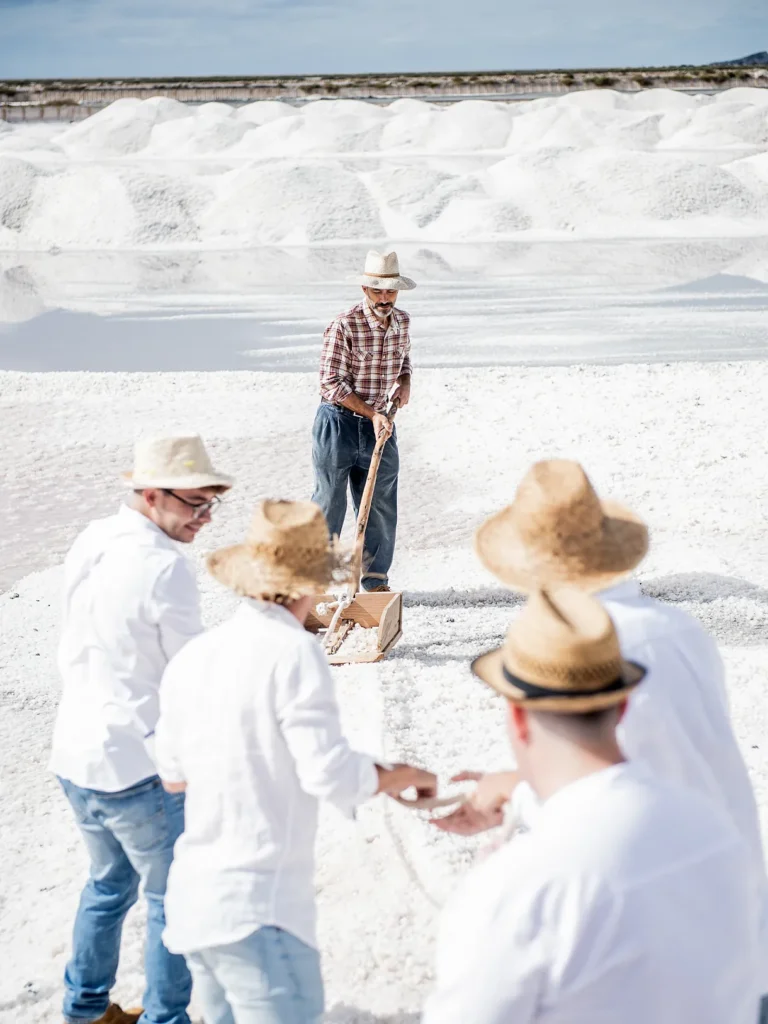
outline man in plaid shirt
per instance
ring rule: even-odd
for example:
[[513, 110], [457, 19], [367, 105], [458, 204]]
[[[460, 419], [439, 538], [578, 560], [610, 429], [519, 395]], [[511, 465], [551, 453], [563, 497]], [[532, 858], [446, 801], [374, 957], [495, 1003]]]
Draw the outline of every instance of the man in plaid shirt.
[[382, 453], [365, 539], [362, 585], [366, 591], [387, 591], [396, 535], [399, 458], [395, 428], [385, 413], [390, 388], [397, 384], [397, 399], [400, 409], [409, 403], [411, 376], [409, 314], [395, 307], [398, 291], [414, 289], [415, 282], [400, 275], [397, 254], [369, 252], [362, 277], [363, 301], [332, 321], [325, 332], [320, 371], [321, 400], [313, 430], [314, 501], [324, 510], [331, 534], [341, 534], [347, 506], [347, 487], [351, 492], [354, 509], [357, 514], [377, 437], [383, 432], [389, 437]]

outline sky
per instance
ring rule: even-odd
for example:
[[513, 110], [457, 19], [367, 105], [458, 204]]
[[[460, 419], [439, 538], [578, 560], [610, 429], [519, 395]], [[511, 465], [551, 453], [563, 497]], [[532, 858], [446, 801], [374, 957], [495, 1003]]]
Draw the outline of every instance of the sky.
[[0, 78], [247, 75], [609, 67], [699, 64], [729, 59], [768, 49], [768, 0], [404, 0], [0, 0]]

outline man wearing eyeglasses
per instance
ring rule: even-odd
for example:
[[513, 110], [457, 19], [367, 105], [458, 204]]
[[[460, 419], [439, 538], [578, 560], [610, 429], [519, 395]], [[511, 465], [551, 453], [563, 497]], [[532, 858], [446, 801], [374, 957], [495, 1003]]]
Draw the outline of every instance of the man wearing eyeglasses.
[[[233, 481], [214, 469], [200, 437], [156, 437], [137, 443], [133, 470], [123, 475], [132, 497], [114, 516], [91, 523], [76, 540], [64, 564], [64, 619], [58, 661], [64, 688], [55, 726], [50, 768], [57, 776], [72, 808], [90, 857], [90, 877], [82, 893], [74, 927], [72, 956], [65, 972], [64, 1020], [69, 1024], [187, 1024], [191, 982], [183, 957], [169, 954], [162, 942], [165, 888], [175, 842], [183, 830], [183, 796], [164, 792], [153, 761], [152, 739], [159, 714], [158, 695], [161, 678], [169, 660], [202, 629], [195, 573], [177, 545], [192, 543]], [[137, 899], [140, 884], [147, 902], [146, 981], [143, 1010], [124, 1011], [108, 997], [117, 973], [123, 919]]]

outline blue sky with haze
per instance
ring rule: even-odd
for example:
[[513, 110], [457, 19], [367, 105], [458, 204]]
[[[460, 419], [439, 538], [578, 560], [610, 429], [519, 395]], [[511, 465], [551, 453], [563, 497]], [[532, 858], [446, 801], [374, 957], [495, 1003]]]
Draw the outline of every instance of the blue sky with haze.
[[694, 64], [742, 56], [768, 47], [768, 0], [604, 0], [293, 0], [28, 0], [0, 0], [0, 77], [232, 75], [506, 69]]

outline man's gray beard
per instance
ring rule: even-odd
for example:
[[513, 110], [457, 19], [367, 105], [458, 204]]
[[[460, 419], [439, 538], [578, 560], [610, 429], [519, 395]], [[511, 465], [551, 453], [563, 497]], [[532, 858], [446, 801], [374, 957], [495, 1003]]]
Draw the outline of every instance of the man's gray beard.
[[390, 307], [387, 312], [382, 311], [378, 309], [374, 306], [369, 303], [369, 307], [377, 318], [384, 321], [389, 319], [392, 315], [393, 307]]

